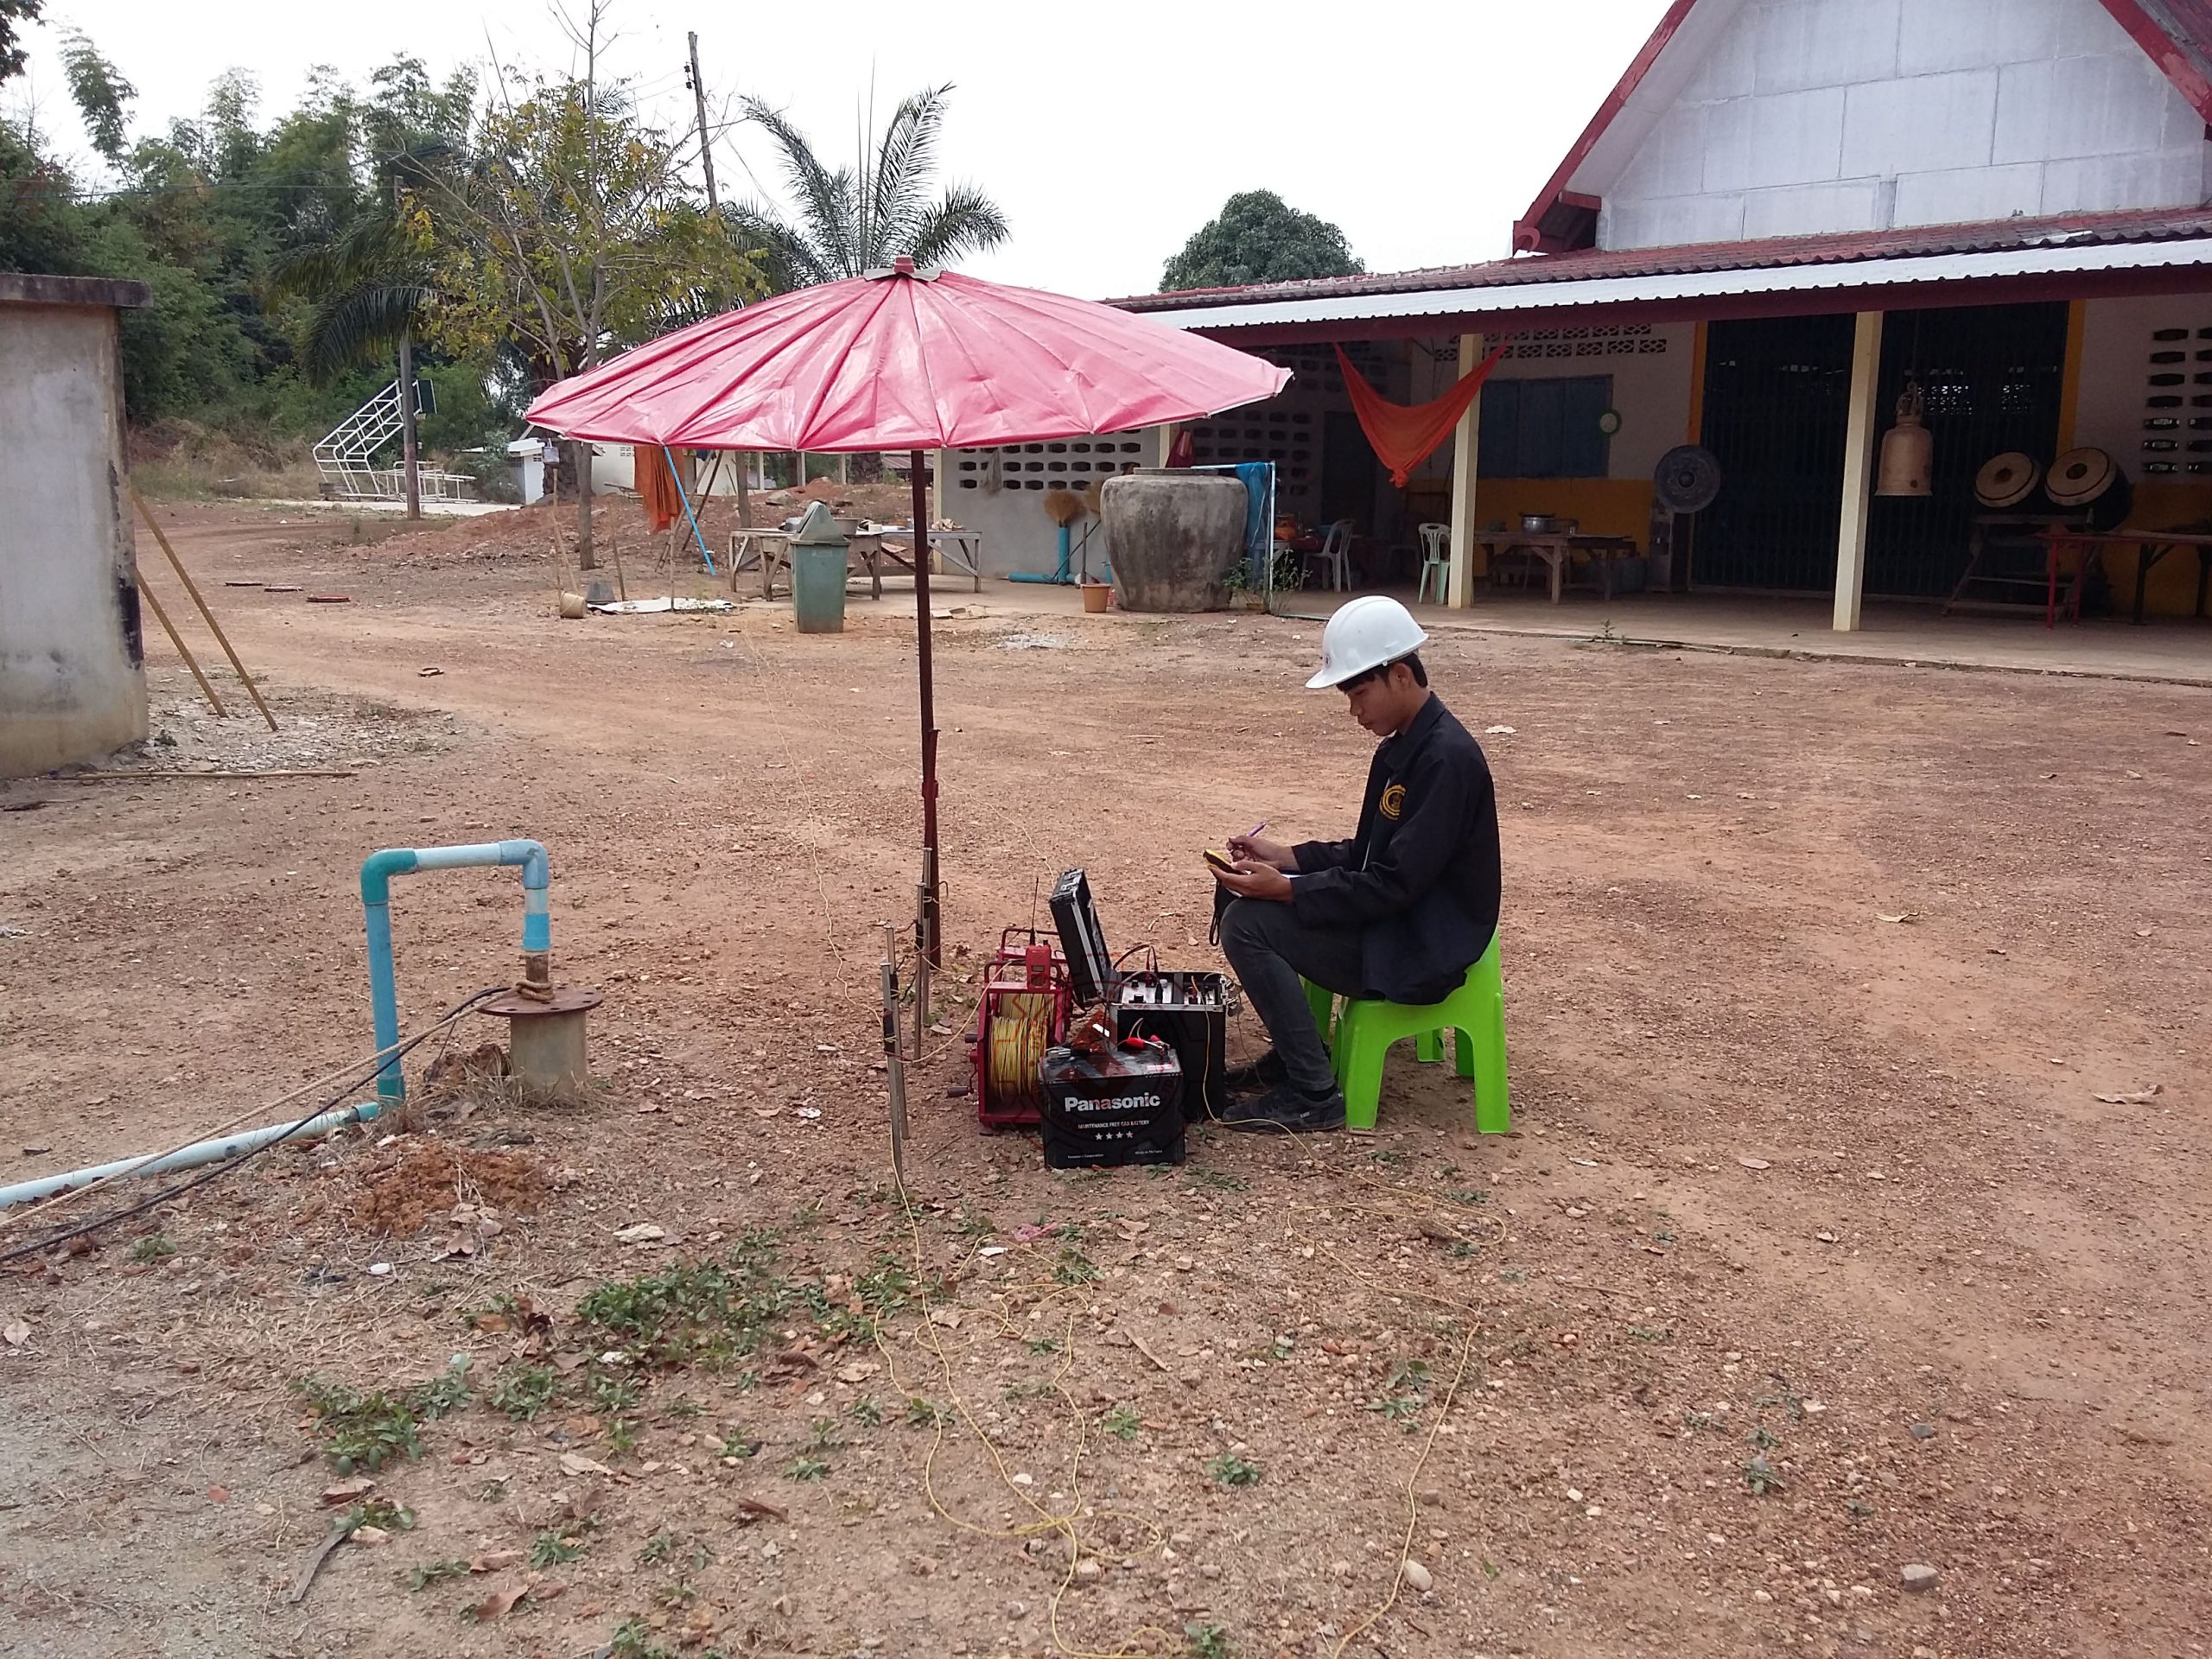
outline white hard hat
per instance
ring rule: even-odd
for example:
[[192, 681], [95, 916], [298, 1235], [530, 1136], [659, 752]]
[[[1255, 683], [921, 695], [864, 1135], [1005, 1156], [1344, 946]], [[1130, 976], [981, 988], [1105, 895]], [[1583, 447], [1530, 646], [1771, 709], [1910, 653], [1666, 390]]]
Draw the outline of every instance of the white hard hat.
[[1306, 683], [1309, 690], [1335, 687], [1365, 672], [1395, 662], [1417, 651], [1428, 638], [1403, 604], [1386, 596], [1369, 595], [1352, 599], [1337, 610], [1326, 623], [1322, 638], [1322, 663], [1319, 670]]

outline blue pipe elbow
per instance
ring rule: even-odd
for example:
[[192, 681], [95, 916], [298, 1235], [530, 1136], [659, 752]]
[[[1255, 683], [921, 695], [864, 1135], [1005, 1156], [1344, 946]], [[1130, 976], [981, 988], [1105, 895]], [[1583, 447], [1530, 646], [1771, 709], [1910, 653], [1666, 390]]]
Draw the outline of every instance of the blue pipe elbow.
[[[396, 1048], [399, 1041], [394, 962], [390, 916], [390, 882], [391, 876], [437, 868], [492, 866], [520, 866], [524, 903], [522, 948], [526, 956], [550, 954], [550, 861], [543, 844], [535, 840], [515, 838], [497, 842], [423, 849], [385, 849], [372, 854], [363, 863], [360, 873], [375, 1040], [379, 1053]], [[377, 1088], [380, 1101], [396, 1103], [404, 1098], [404, 1072], [397, 1055], [385, 1058], [378, 1073]]]

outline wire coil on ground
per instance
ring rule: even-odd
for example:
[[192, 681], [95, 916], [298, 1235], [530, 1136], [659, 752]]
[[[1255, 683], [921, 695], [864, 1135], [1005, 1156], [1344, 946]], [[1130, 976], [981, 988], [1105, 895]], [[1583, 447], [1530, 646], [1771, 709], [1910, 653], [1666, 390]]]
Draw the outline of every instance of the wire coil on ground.
[[1038, 1109], [1041, 1103], [1040, 1065], [1050, 1040], [1055, 996], [1048, 991], [1020, 991], [996, 996], [992, 1005], [986, 1073], [991, 1098], [996, 1109]]

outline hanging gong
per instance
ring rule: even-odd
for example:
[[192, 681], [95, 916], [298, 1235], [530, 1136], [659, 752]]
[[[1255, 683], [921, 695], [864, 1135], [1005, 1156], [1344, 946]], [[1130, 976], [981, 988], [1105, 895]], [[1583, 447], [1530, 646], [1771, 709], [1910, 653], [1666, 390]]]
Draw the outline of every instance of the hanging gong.
[[2031, 457], [2021, 452], [2010, 452], [1992, 457], [1977, 473], [1974, 483], [1975, 498], [1983, 507], [2000, 511], [2021, 505], [2033, 492], [2040, 478], [2040, 468]]
[[1720, 463], [1710, 450], [1696, 445], [1681, 445], [1668, 451], [1661, 459], [1655, 471], [1655, 494], [1660, 505], [1674, 512], [1697, 512], [1712, 505], [1721, 486]]
[[2110, 456], [2101, 449], [2084, 447], [2069, 451], [2053, 461], [2045, 484], [2051, 502], [2062, 507], [2082, 507], [2097, 500], [2113, 488], [2119, 472]]

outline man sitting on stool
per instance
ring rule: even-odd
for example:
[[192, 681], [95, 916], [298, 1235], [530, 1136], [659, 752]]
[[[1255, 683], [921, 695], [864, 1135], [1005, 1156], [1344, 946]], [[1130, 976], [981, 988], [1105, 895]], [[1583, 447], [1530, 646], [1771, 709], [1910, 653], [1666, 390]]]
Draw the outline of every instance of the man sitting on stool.
[[1233, 970], [1274, 1040], [1274, 1049], [1230, 1078], [1233, 1084], [1267, 1090], [1227, 1127], [1287, 1133], [1343, 1128], [1346, 1105], [1305, 995], [1301, 977], [1338, 995], [1421, 1006], [1450, 995], [1488, 948], [1498, 924], [1501, 884], [1499, 835], [1492, 779], [1479, 744], [1431, 691], [1417, 651], [1428, 637], [1400, 602], [1369, 595], [1346, 602], [1325, 626], [1321, 667], [1308, 689], [1340, 688], [1356, 720], [1378, 739], [1355, 837], [1350, 841], [1283, 845], [1249, 836], [1230, 839], [1231, 871], [1214, 871], [1218, 884], [1236, 897], [1220, 915], [1220, 941]]

